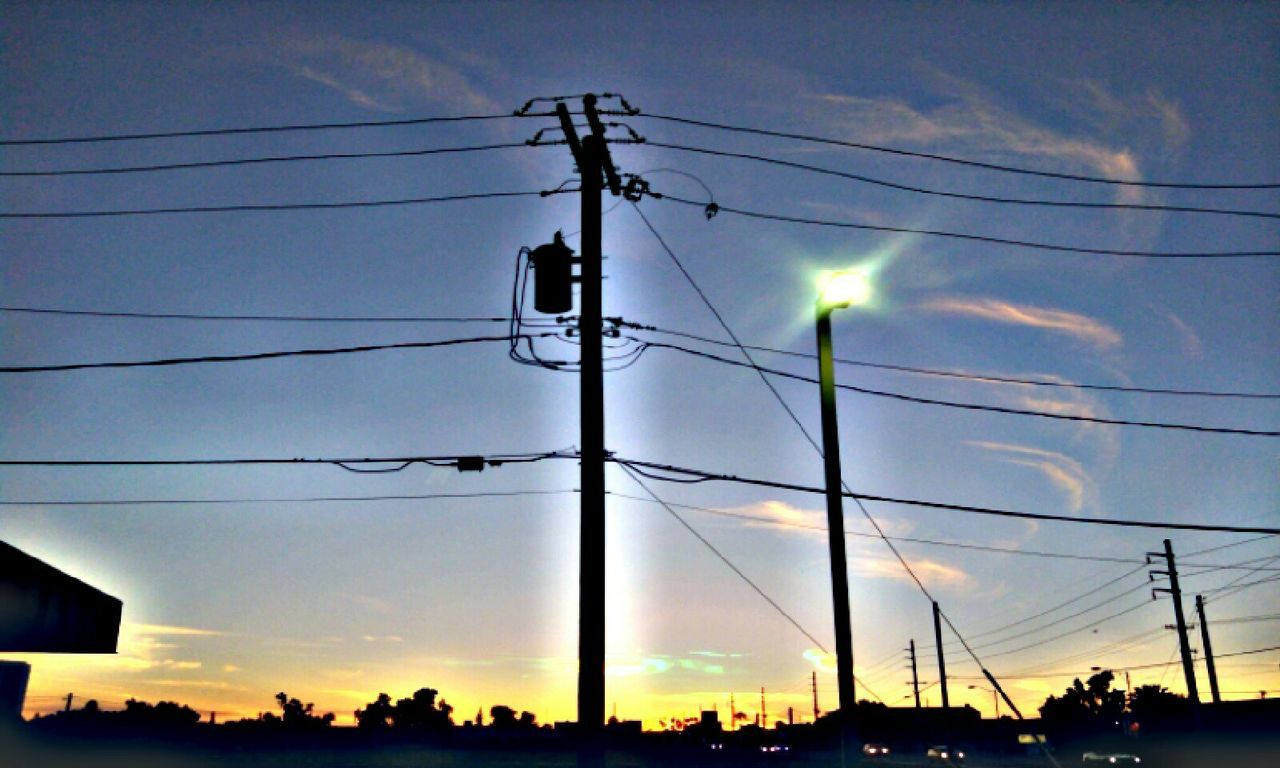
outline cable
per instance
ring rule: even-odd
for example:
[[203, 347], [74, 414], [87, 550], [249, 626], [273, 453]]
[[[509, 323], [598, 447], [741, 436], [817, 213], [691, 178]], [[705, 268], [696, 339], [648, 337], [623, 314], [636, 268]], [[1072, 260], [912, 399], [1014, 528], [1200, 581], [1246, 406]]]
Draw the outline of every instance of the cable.
[[[1112, 419], [1100, 417], [960, 402], [913, 396], [884, 390], [879, 390], [838, 382], [836, 388], [856, 392], [860, 394], [891, 399], [918, 404], [939, 406], [967, 410], [1009, 414], [1086, 423], [1235, 435], [1257, 437], [1280, 437], [1280, 431], [1210, 426], [1193, 424]], [[753, 369], [762, 375], [767, 374], [817, 385], [818, 379], [777, 369], [762, 367], [755, 363], [734, 360], [710, 353], [673, 344], [658, 342], [645, 342], [637, 338], [650, 349], [667, 349], [728, 365]]]
[[[863, 361], [844, 358], [834, 358], [832, 362], [852, 366], [971, 381], [1044, 387], [1164, 395], [1224, 398], [1265, 399], [1280, 399], [1280, 394], [1137, 387], [1056, 381], [1049, 381], [982, 374], [972, 374], [935, 369]], [[634, 323], [626, 323], [627, 327], [638, 330], [679, 337], [721, 346], [736, 346], [729, 342], [689, 333]], [[753, 345], [744, 345], [747, 349], [812, 360], [816, 360], [818, 355]]]
[[[959, 512], [991, 515], [1005, 517], [1111, 526], [1259, 534], [1280, 535], [1280, 529], [1274, 528], [1243, 526], [1231, 526], [1108, 518], [1089, 518], [1041, 513], [1031, 513], [965, 505], [865, 494], [845, 490], [842, 496], [856, 500], [882, 502]], [[814, 494], [825, 494], [825, 489], [797, 484], [722, 474], [670, 465], [623, 458], [615, 455], [606, 459], [633, 468], [644, 468], [681, 475], [702, 481], [720, 481]]]
[[578, 493], [576, 489], [559, 490], [534, 490], [495, 492], [418, 494], [414, 495], [346, 496], [333, 496], [280, 498], [276, 497], [195, 499], [187, 498], [154, 499], [74, 500], [25, 500], [11, 501], [0, 500], [0, 506], [80, 507], [89, 506], [129, 506], [232, 505], [244, 504], [356, 502], [373, 502], [392, 501], [530, 496]]
[[1053, 637], [1028, 644], [1014, 649], [988, 654], [988, 659], [1012, 655], [1033, 648], [1048, 644], [1095, 627], [1103, 623], [1153, 604], [1149, 599], [1142, 602], [1077, 628], [1059, 634]]
[[111, 142], [192, 137], [327, 130], [375, 128], [442, 123], [507, 119], [514, 116], [509, 114], [428, 117], [374, 121], [340, 122], [194, 130], [87, 136], [25, 139], [0, 139], [0, 146], [21, 146]]
[[1274, 537], [1273, 533], [1229, 543], [1195, 551], [1181, 555], [1184, 557], [1193, 557], [1217, 551], [1263, 540]]
[[327, 458], [231, 458], [209, 459], [69, 460], [0, 460], [0, 466], [82, 467], [91, 466], [137, 467], [146, 466], [225, 466], [248, 465], [354, 465], [397, 464], [410, 465], [419, 463], [435, 466], [453, 466], [461, 470], [480, 470], [485, 466], [497, 467], [504, 464], [536, 462], [549, 459], [578, 459], [577, 451], [552, 451], [537, 453], [498, 454], [481, 456], [469, 455]]
[[1044, 171], [963, 159], [930, 153], [918, 152], [868, 144], [786, 132], [732, 125], [652, 113], [636, 112], [634, 116], [727, 131], [799, 140], [943, 162], [1001, 172], [1064, 180], [1120, 186], [1204, 190], [1251, 189], [1271, 189], [1280, 188], [1280, 183], [1230, 184], [1207, 184], [1203, 183], [1132, 181]]
[[[718, 211], [756, 219], [817, 226], [908, 234], [955, 239], [1036, 250], [1070, 253], [1160, 259], [1271, 257], [1280, 256], [1280, 251], [1261, 250], [1184, 252], [1124, 250], [1081, 247], [937, 230], [854, 223], [770, 213], [719, 205]], [[666, 200], [690, 206], [705, 208], [705, 204], [664, 193], [659, 199]]]
[[55, 212], [0, 212], [0, 219], [52, 219], [117, 217], [149, 215], [243, 212], [349, 209], [415, 205], [483, 199], [542, 196], [542, 192], [532, 191], [517, 192], [494, 192], [386, 200], [319, 203], [252, 204], [221, 206], [204, 206], [119, 210]]
[[[7, 373], [17, 374], [55, 372], [94, 369], [110, 369], [251, 361], [304, 356], [323, 356], [398, 349], [415, 349], [444, 347], [475, 343], [496, 342], [507, 342], [510, 337], [503, 335], [465, 338], [426, 342], [408, 342], [335, 348], [322, 348], [228, 355], [157, 359], [153, 360], [93, 363], [79, 363], [38, 366], [16, 366], [0, 367], [0, 374]], [[541, 336], [555, 336], [548, 332]]]
[[8, 306], [0, 306], [0, 312], [48, 315], [155, 320], [270, 322], [293, 323], [459, 323], [508, 322], [508, 318], [500, 317], [466, 316], [445, 317], [407, 316], [322, 316], [296, 315], [254, 315], [118, 312]]
[[[889, 536], [895, 541], [1017, 555], [1095, 562], [1139, 564], [1133, 573], [1146, 567], [1145, 561], [1140, 559], [1085, 555], [1001, 547], [912, 537]], [[822, 532], [829, 531], [826, 526], [787, 522], [767, 517], [691, 505], [668, 502], [675, 507], [775, 526]], [[845, 536], [852, 537], [880, 539], [877, 534], [852, 531], [846, 531]], [[639, 501], [651, 500], [614, 492], [608, 492], [619, 497]], [[679, 479], [667, 477], [668, 482], [683, 482]]]
[[1008, 198], [943, 191], [914, 186], [797, 162], [782, 160], [755, 154], [734, 152], [673, 144], [646, 139], [645, 145], [687, 152], [722, 157], [743, 159], [822, 174], [917, 194], [988, 203], [1046, 207], [1057, 207], [1083, 209], [1113, 209], [1208, 214], [1275, 219], [1280, 219], [1280, 213], [1260, 211], [1165, 205], [1122, 203], [1106, 203], [1016, 198]]
[[135, 173], [252, 165], [257, 164], [400, 157], [410, 157], [474, 152], [523, 147], [528, 146], [523, 142], [460, 147], [373, 152], [335, 153], [261, 157], [117, 167], [45, 170], [0, 171], [0, 177], [51, 177], [97, 175], [113, 175]]

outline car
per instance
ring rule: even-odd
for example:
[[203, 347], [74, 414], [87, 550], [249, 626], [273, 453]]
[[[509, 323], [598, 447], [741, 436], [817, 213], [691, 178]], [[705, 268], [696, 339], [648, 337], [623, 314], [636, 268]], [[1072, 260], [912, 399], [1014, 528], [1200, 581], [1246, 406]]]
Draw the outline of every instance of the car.
[[929, 748], [926, 753], [926, 757], [932, 762], [938, 762], [946, 764], [956, 764], [963, 763], [965, 756], [964, 751], [947, 745], [936, 745]]
[[886, 744], [868, 742], [863, 745], [862, 752], [864, 756], [873, 758], [886, 757], [890, 754], [890, 749]]
[[1140, 757], [1135, 755], [1124, 753], [1107, 753], [1085, 752], [1082, 757], [1082, 763], [1086, 765], [1096, 764], [1103, 765], [1139, 765], [1143, 762]]

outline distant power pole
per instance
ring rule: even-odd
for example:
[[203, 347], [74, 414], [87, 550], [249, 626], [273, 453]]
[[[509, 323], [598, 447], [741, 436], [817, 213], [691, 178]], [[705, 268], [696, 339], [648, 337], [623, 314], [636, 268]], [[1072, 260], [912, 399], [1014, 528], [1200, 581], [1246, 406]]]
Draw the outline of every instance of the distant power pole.
[[730, 716], [731, 714], [730, 730], [732, 731], [736, 730], [737, 715], [733, 692], [730, 692]]
[[818, 694], [816, 682], [816, 670], [811, 673], [811, 684], [813, 707], [813, 717], [816, 724], [820, 714], [818, 703]]
[[916, 654], [915, 650], [914, 639], [910, 639], [908, 649], [910, 657], [912, 676], [912, 685], [916, 710], [920, 709], [921, 705], [919, 689]]
[[69, 692], [66, 697], [66, 701], [64, 709], [64, 712], [68, 712], [71, 710], [74, 694]]
[[943, 709], [949, 709], [949, 702], [944, 651], [942, 639], [940, 607], [937, 602], [932, 601], [936, 648], [939, 671], [939, 680]]
[[768, 725], [766, 702], [765, 693], [765, 689], [762, 685], [761, 690], [761, 727], [767, 729], [767, 723]]
[[1211, 691], [1212, 701], [1216, 704], [1221, 702], [1218, 683], [1207, 621], [1204, 611], [1204, 602], [1201, 595], [1196, 595], [1195, 600], [1200, 627], [1204, 652]]
[[1157, 592], [1165, 592], [1170, 594], [1173, 603], [1176, 627], [1178, 633], [1180, 650], [1189, 701], [1193, 710], [1193, 717], [1198, 717], [1198, 709], [1199, 699], [1194, 666], [1187, 634], [1187, 629], [1182, 604], [1175, 559], [1170, 540], [1165, 538], [1163, 553], [1147, 553], [1148, 565], [1153, 557], [1164, 558], [1168, 570], [1150, 571], [1149, 578], [1153, 580], [1158, 575], [1168, 576], [1170, 588], [1152, 588], [1153, 600]]

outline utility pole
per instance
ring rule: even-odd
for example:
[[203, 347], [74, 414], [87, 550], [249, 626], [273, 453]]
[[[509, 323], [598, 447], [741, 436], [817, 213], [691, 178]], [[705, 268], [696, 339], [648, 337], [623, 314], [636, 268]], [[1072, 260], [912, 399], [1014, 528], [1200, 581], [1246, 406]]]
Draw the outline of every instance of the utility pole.
[[736, 708], [734, 700], [734, 695], [731, 691], [730, 696], [730, 709], [731, 717], [730, 730], [735, 732], [737, 719], [736, 714]]
[[579, 634], [579, 672], [577, 696], [578, 729], [584, 744], [593, 757], [587, 762], [602, 762], [603, 754], [600, 750], [605, 711], [605, 464], [602, 326], [602, 222], [601, 195], [606, 180], [613, 195], [621, 194], [620, 182], [610, 156], [604, 130], [596, 109], [596, 96], [587, 93], [581, 101], [592, 132], [580, 140], [568, 108], [562, 100], [556, 103], [556, 115], [579, 170], [581, 199], [581, 255], [579, 328], [581, 357], [580, 429], [581, 433], [581, 494]]
[[941, 616], [940, 607], [934, 600], [932, 604], [938, 665], [939, 669], [939, 680], [943, 710], [949, 709], [949, 701], [941, 627]]
[[816, 682], [816, 670], [811, 673], [811, 684], [813, 707], [813, 715], [815, 724], [819, 718], [820, 712], [818, 705], [818, 694]]
[[765, 689], [762, 685], [761, 690], [761, 724], [762, 728], [767, 729], [767, 713], [765, 693]]
[[1198, 723], [1199, 712], [1198, 708], [1199, 702], [1198, 692], [1193, 661], [1187, 635], [1187, 629], [1182, 605], [1174, 554], [1169, 539], [1164, 539], [1164, 553], [1147, 553], [1147, 561], [1149, 565], [1152, 557], [1162, 557], [1168, 566], [1166, 571], [1151, 571], [1148, 578], [1152, 580], [1158, 575], [1168, 576], [1170, 588], [1152, 588], [1153, 600], [1157, 592], [1166, 592], [1170, 594], [1173, 603], [1176, 627], [1178, 633], [1180, 650], [1188, 697], [1194, 717]]
[[921, 704], [919, 690], [919, 686], [914, 638], [909, 641], [909, 648], [912, 676], [912, 685], [916, 709], [921, 709]]
[[1195, 600], [1200, 627], [1213, 704], [1221, 701], [1215, 665], [1212, 650], [1208, 626], [1204, 611], [1204, 602], [1201, 595], [1196, 595]]
[[64, 712], [70, 712], [72, 705], [74, 693], [68, 693], [66, 697], [66, 701], [64, 709]]

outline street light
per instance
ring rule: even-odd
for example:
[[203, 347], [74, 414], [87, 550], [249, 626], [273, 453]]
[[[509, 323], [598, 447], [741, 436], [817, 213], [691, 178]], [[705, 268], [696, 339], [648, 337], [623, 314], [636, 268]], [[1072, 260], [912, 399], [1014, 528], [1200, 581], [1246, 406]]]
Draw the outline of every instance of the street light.
[[816, 324], [819, 366], [823, 447], [835, 629], [842, 760], [854, 751], [854, 722], [855, 700], [847, 567], [843, 518], [842, 489], [833, 364], [831, 313], [836, 309], [866, 302], [870, 297], [872, 289], [865, 273], [856, 269], [824, 274], [819, 281], [820, 294], [816, 306]]
[[996, 719], [999, 719], [999, 700], [997, 692], [995, 690], [976, 685], [967, 685], [968, 689], [973, 690], [982, 690], [991, 693], [993, 697], [993, 702], [995, 709], [995, 715]]

